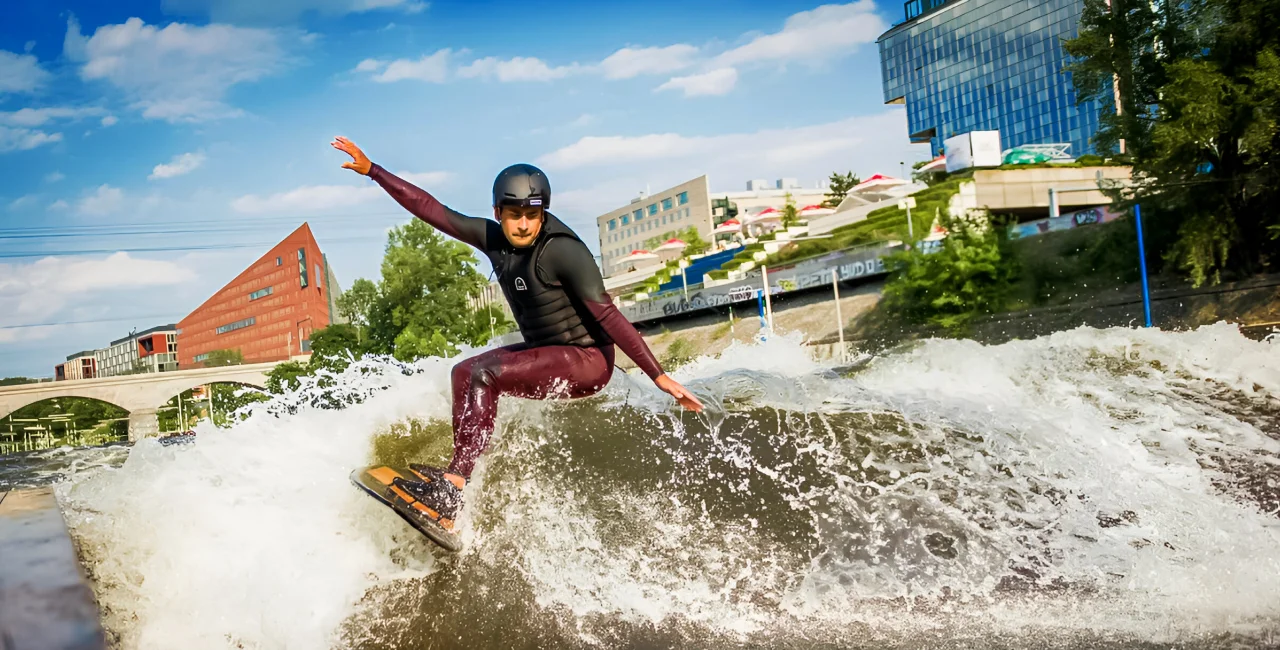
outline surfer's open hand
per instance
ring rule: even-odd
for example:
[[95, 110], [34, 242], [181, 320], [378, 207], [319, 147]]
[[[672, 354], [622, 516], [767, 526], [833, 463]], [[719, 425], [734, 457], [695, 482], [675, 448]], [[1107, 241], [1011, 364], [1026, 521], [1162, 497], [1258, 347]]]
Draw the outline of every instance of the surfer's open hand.
[[372, 163], [362, 150], [352, 142], [343, 136], [337, 136], [331, 145], [335, 148], [348, 154], [353, 160], [342, 165], [343, 168], [351, 169], [363, 175], [368, 175], [371, 169]]
[[689, 391], [680, 384], [664, 373], [654, 380], [656, 385], [665, 392], [671, 395], [684, 407], [699, 413], [703, 408], [702, 403]]

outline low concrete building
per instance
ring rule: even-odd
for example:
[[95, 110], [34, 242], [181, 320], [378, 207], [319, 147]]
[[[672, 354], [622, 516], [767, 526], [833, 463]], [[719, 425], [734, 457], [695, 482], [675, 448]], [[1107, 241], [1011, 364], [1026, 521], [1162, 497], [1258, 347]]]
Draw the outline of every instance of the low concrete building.
[[98, 350], [89, 350], [76, 353], [68, 356], [65, 363], [55, 366], [55, 380], [67, 380], [90, 379], [98, 376], [97, 357]]
[[96, 350], [97, 377], [112, 377], [133, 374], [172, 371], [178, 369], [177, 342], [178, 329], [176, 323], [151, 328], [111, 342], [108, 348]]
[[783, 209], [789, 195], [798, 209], [823, 202], [826, 190], [822, 188], [802, 188], [794, 178], [780, 178], [770, 187], [762, 180], [748, 180], [746, 191], [710, 192], [708, 176], [704, 175], [651, 194], [643, 193], [625, 206], [617, 208], [597, 217], [602, 269], [606, 277], [629, 272], [638, 267], [635, 259], [628, 257], [635, 251], [648, 250], [650, 244], [663, 242], [676, 233], [690, 227], [696, 228], [700, 237], [710, 243], [713, 239], [712, 231], [725, 220], [757, 213], [768, 208]]

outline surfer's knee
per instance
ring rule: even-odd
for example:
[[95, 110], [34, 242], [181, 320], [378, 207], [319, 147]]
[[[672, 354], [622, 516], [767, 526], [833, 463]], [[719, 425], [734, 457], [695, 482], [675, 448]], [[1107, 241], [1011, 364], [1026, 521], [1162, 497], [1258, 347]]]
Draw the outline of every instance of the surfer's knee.
[[466, 375], [472, 387], [492, 387], [496, 385], [500, 369], [500, 364], [495, 360], [486, 359], [470, 364], [466, 371]]

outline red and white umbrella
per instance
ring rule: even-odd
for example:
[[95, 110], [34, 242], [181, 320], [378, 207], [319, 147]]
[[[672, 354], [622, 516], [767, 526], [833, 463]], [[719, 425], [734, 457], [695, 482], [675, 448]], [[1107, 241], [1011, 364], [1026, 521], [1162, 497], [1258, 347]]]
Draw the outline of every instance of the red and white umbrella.
[[687, 244], [678, 238], [673, 238], [668, 240], [654, 250], [657, 251], [661, 251], [681, 249], [687, 247]]
[[799, 215], [807, 217], [810, 216], [818, 216], [832, 214], [836, 211], [830, 208], [826, 208], [820, 205], [809, 205], [799, 211]]
[[773, 208], [769, 208], [754, 215], [749, 215], [743, 220], [749, 224], [755, 224], [763, 222], [777, 222], [781, 220], [782, 216], [781, 212]]
[[850, 190], [850, 193], [859, 193], [873, 190], [878, 191], [882, 191], [887, 188], [892, 187], [909, 184], [909, 181], [881, 174], [876, 174], [865, 180]]
[[634, 250], [629, 254], [621, 258], [621, 261], [627, 262], [630, 261], [636, 261], [652, 259], [657, 259], [659, 256], [649, 251], [641, 249], [642, 250]]
[[740, 222], [734, 219], [728, 219], [713, 230], [713, 234], [727, 234], [736, 233], [741, 231], [741, 226]]

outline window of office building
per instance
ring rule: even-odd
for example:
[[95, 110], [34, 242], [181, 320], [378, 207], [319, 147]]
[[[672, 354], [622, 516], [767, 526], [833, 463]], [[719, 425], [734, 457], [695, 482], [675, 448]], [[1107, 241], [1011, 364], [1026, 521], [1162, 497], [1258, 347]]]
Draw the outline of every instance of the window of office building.
[[615, 219], [611, 219], [608, 223], [608, 229], [611, 231], [616, 229], [617, 225], [617, 220]]
[[621, 218], [621, 222], [624, 226], [629, 224], [630, 222], [630, 217], [624, 214]]
[[282, 258], [278, 256], [276, 259], [276, 266], [278, 267], [282, 265]]
[[269, 286], [265, 288], [254, 292], [248, 295], [251, 301], [256, 300], [269, 295], [273, 294], [273, 287]]
[[688, 201], [688, 197], [687, 192], [682, 192], [677, 195], [678, 205], [685, 205]]
[[636, 210], [632, 213], [634, 218], [634, 219], [638, 221], [639, 220], [643, 217], [643, 211], [641, 210]]
[[648, 215], [656, 215], [658, 212], [658, 206], [656, 203], [648, 206]]
[[308, 285], [308, 278], [307, 273], [305, 249], [299, 248], [297, 252], [298, 258], [300, 277], [300, 287], [305, 289]]
[[671, 210], [673, 206], [673, 201], [670, 197], [662, 200], [662, 210], [664, 211]]
[[256, 321], [255, 317], [248, 318], [225, 325], [216, 328], [216, 334], [220, 335], [229, 332], [254, 325]]

